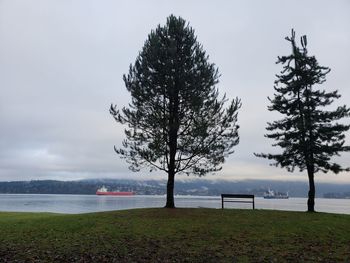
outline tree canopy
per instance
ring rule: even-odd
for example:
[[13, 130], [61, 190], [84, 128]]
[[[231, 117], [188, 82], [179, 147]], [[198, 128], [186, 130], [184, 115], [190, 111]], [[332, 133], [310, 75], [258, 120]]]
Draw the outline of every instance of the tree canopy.
[[111, 105], [110, 112], [117, 122], [128, 125], [125, 131], [126, 138], [123, 142], [123, 148], [115, 148], [116, 152], [130, 164], [130, 170], [137, 171], [144, 167], [148, 167], [152, 170], [158, 169], [168, 173], [167, 198], [166, 207], [174, 207], [173, 191], [175, 174], [180, 173], [192, 174], [200, 176], [220, 170], [222, 164], [227, 156], [233, 152], [233, 147], [239, 143], [237, 116], [241, 103], [238, 97], [229, 102], [225, 95], [220, 98], [217, 86], [219, 79], [218, 70], [214, 64], [209, 62], [209, 58], [202, 46], [197, 40], [194, 31], [184, 19], [172, 15], [167, 18], [166, 26], [159, 26], [150, 33], [134, 64], [130, 66], [129, 73], [123, 77], [127, 90], [131, 93], [132, 100], [129, 106], [119, 111], [115, 105]]
[[306, 36], [301, 37], [301, 47], [297, 46], [295, 40], [295, 33], [292, 29], [292, 36], [285, 39], [292, 44], [292, 54], [287, 56], [278, 57], [277, 63], [283, 65], [283, 69], [277, 77], [274, 88], [275, 92], [274, 97], [268, 100], [272, 103], [267, 109], [271, 111], [277, 111], [286, 117], [279, 120], [269, 123], [266, 129], [270, 132], [264, 136], [277, 142], [272, 145], [282, 148], [283, 152], [279, 154], [255, 154], [260, 157], [276, 160], [273, 165], [287, 168], [287, 170], [292, 172], [297, 166], [301, 172], [307, 169], [310, 187], [308, 205], [308, 211], [314, 211], [314, 199], [315, 195], [314, 178], [314, 173], [320, 171], [325, 172], [332, 171], [336, 173], [350, 169], [344, 167], [330, 160], [333, 156], [337, 156], [341, 152], [350, 151], [350, 147], [345, 145], [345, 132], [349, 130], [350, 126], [339, 122], [342, 118], [350, 116], [350, 109], [345, 106], [340, 106], [333, 110], [327, 107], [340, 97], [337, 91], [328, 91], [315, 88], [326, 81], [326, 76], [330, 71], [329, 67], [324, 67], [319, 65], [315, 57], [308, 55]]

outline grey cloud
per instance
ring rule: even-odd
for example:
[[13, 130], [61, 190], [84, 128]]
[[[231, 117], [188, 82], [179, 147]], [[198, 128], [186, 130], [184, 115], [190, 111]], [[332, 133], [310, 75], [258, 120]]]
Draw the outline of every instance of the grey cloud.
[[[239, 116], [241, 142], [234, 155], [228, 159], [223, 171], [212, 178], [267, 177], [285, 178], [286, 172], [277, 168], [269, 167], [267, 161], [255, 158], [252, 152], [271, 151], [270, 142], [263, 137], [266, 122], [278, 118], [276, 114], [267, 112], [267, 96], [272, 96], [274, 76], [281, 68], [275, 64], [276, 56], [290, 53], [290, 48], [284, 37], [290, 33], [290, 29], [294, 26], [298, 35], [308, 34], [310, 52], [316, 55], [320, 63], [333, 68], [323, 88], [338, 89], [342, 97], [338, 104], [348, 103], [350, 99], [348, 71], [350, 36], [350, 1], [296, 1], [292, 2], [272, 1], [122, 1], [43, 1], [4, 0], [0, 2], [0, 86], [1, 90], [0, 105], [0, 180], [15, 180], [47, 178], [76, 179], [91, 177], [122, 177], [129, 176], [142, 178], [161, 177], [160, 173], [150, 175], [146, 170], [135, 176], [127, 168], [127, 164], [118, 158], [113, 151], [113, 144], [121, 145], [123, 127], [116, 125], [108, 112], [109, 104], [113, 102], [121, 106], [127, 105], [130, 98], [123, 84], [122, 75], [127, 73], [129, 64], [133, 63], [149, 32], [159, 24], [164, 24], [167, 16], [172, 13], [186, 19], [195, 30], [199, 40], [222, 75], [218, 86], [221, 93], [227, 93], [228, 97], [240, 97], [244, 103]], [[344, 154], [340, 159], [342, 163], [349, 165], [349, 154]], [[327, 175], [322, 177], [332, 181], [339, 177]], [[343, 174], [341, 178], [350, 178], [349, 174]]]

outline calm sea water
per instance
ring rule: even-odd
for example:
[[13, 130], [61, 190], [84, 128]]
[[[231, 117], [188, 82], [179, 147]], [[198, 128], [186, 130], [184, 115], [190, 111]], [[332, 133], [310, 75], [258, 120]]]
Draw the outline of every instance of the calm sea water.
[[[54, 195], [22, 194], [0, 194], [0, 211], [37, 212], [72, 213], [84, 213], [139, 208], [162, 207], [165, 205], [166, 196], [149, 196], [137, 195], [129, 197], [84, 195]], [[270, 199], [256, 198], [255, 202], [256, 209], [268, 209], [298, 211], [305, 211], [307, 199], [303, 198], [275, 199]], [[175, 203], [177, 207], [194, 207], [221, 208], [221, 198], [217, 197], [179, 196], [175, 196]], [[318, 198], [315, 202], [315, 207], [316, 211], [334, 213], [350, 214], [350, 199], [332, 199]], [[225, 207], [232, 208], [251, 208], [251, 204], [225, 203]]]

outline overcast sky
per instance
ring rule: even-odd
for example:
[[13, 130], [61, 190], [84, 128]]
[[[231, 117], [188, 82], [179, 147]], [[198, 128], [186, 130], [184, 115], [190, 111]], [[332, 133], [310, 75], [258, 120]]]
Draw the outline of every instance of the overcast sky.
[[[279, 115], [267, 111], [267, 96], [273, 95], [273, 83], [276, 75], [282, 68], [274, 63], [278, 55], [288, 55], [291, 51], [290, 43], [284, 40], [293, 27], [298, 37], [304, 34], [308, 36], [309, 54], [315, 55], [321, 65], [329, 66], [332, 70], [322, 88], [329, 90], [338, 89], [342, 96], [335, 105], [350, 104], [350, 1], [279, 1], [188, 1], [164, 1], [44, 0], [0, 0], [0, 181], [42, 179], [76, 180], [86, 178], [137, 178], [141, 179], [166, 178], [162, 173], [149, 173], [145, 170], [135, 174], [128, 170], [128, 165], [114, 153], [113, 146], [120, 145], [123, 138], [123, 128], [113, 120], [108, 111], [111, 102], [123, 107], [130, 98], [122, 80], [122, 75], [127, 73], [129, 64], [134, 62], [148, 34], [159, 24], [164, 25], [169, 14], [180, 16], [189, 22], [210, 57], [210, 61], [218, 66], [221, 76], [218, 87], [221, 94], [226, 93], [229, 98], [239, 96], [244, 104], [239, 113], [240, 134], [241, 140], [234, 153], [226, 162], [221, 172], [206, 177], [210, 179], [263, 179], [306, 180], [306, 173], [290, 173], [280, 168], [270, 167], [268, 160], [256, 158], [252, 153], [275, 151], [271, 146], [272, 141], [264, 138], [266, 122], [277, 119]], [[341, 182], [350, 182], [350, 173], [334, 174], [318, 174], [316, 181]], [[350, 152], [336, 159], [342, 164], [350, 167]], [[350, 132], [346, 140], [350, 145]]]

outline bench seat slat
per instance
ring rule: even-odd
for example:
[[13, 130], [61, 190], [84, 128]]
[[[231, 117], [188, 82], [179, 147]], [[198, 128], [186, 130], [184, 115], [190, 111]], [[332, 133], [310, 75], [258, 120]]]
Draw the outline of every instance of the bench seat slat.
[[253, 201], [249, 201], [235, 200], [228, 200], [223, 202], [232, 202], [245, 203], [253, 203]]

